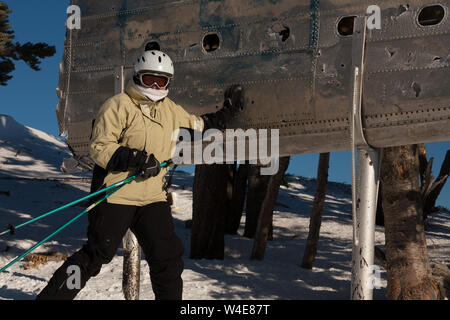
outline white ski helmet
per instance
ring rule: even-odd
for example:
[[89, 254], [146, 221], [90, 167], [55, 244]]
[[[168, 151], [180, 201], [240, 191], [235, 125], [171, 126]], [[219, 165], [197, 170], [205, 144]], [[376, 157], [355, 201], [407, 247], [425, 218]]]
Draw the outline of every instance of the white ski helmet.
[[166, 54], [158, 50], [150, 50], [145, 52], [140, 56], [139, 56], [134, 66], [135, 74], [147, 71], [150, 72], [160, 73], [168, 76], [173, 78], [174, 72], [174, 68], [173, 63], [170, 57]]

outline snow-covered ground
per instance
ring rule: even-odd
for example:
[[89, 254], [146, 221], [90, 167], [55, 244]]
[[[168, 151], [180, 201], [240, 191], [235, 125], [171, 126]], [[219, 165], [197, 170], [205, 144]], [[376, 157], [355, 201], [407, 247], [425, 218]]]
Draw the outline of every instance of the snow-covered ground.
[[[289, 186], [281, 188], [274, 214], [274, 240], [268, 242], [264, 261], [253, 261], [249, 259], [254, 240], [242, 237], [245, 215], [241, 221], [241, 228], [238, 235], [226, 235], [225, 260], [189, 260], [190, 240], [190, 230], [185, 228], [185, 222], [192, 217], [192, 189], [193, 175], [177, 169], [174, 179], [174, 190], [177, 194], [177, 207], [173, 212], [176, 231], [185, 245], [184, 298], [197, 300], [214, 299], [349, 299], [352, 225], [351, 220], [351, 186], [329, 182], [316, 260], [313, 270], [301, 269], [300, 264], [308, 232], [309, 220], [314, 194], [315, 180], [293, 176], [289, 176]], [[8, 224], [16, 225], [86, 195], [90, 186], [82, 180], [87, 176], [80, 174], [74, 175], [62, 173], [60, 167], [62, 159], [71, 156], [63, 141], [43, 132], [20, 125], [8, 116], [0, 115], [0, 228], [5, 229]], [[62, 262], [50, 262], [39, 265], [39, 269], [25, 269], [22, 260], [0, 275], [0, 299], [34, 299]], [[81, 204], [18, 230], [15, 236], [7, 235], [0, 237], [0, 268], [80, 212], [85, 208]], [[76, 299], [122, 299], [122, 252], [120, 248], [110, 264], [104, 266], [100, 274], [90, 280]], [[448, 211], [431, 216], [427, 233], [427, 239], [430, 257], [446, 264], [450, 264], [450, 216]], [[70, 254], [79, 249], [86, 239], [87, 217], [85, 216], [35, 251], [39, 253], [57, 251]], [[143, 259], [141, 265], [141, 299], [153, 299], [147, 263]], [[382, 271], [381, 289], [374, 291], [374, 299], [385, 299], [386, 273]], [[376, 245], [384, 246], [383, 228], [376, 227]]]

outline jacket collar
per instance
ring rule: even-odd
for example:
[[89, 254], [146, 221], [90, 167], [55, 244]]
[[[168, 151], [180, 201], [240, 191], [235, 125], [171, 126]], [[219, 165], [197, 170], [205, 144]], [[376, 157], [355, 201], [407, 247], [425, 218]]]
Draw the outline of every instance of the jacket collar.
[[164, 100], [159, 101], [155, 102], [151, 100], [142, 94], [135, 86], [132, 80], [127, 83], [126, 92], [135, 105], [139, 107], [145, 116], [154, 121], [161, 124], [161, 113], [160, 111], [161, 105]]
[[126, 92], [128, 94], [135, 104], [140, 105], [140, 104], [153, 105], [158, 105], [158, 103], [154, 102], [142, 94], [135, 86], [132, 79], [127, 83]]

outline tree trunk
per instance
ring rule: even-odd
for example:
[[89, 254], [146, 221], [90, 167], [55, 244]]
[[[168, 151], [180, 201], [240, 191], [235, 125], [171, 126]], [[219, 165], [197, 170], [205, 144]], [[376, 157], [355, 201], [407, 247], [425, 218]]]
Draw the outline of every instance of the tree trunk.
[[383, 197], [382, 195], [382, 191], [383, 185], [381, 181], [379, 181], [379, 186], [377, 202], [376, 221], [376, 225], [380, 226], [384, 226], [384, 216], [382, 202]]
[[425, 145], [423, 143], [417, 145], [419, 161], [419, 172], [421, 184], [423, 185], [425, 180], [425, 176], [428, 165], [428, 161], [426, 156], [427, 152]]
[[228, 165], [226, 184], [226, 195], [225, 218], [225, 234], [229, 234], [231, 223], [233, 219], [233, 212], [232, 208], [233, 204], [233, 195], [234, 181], [236, 177], [236, 163], [230, 165]]
[[[244, 233], [244, 237], [253, 238], [255, 234], [258, 222], [259, 213], [267, 191], [267, 187], [271, 176], [265, 175], [261, 175], [260, 172], [261, 167], [257, 165], [250, 165], [248, 176], [247, 205], [246, 203], [246, 217]], [[269, 239], [271, 239], [271, 231]]]
[[237, 234], [238, 229], [239, 229], [246, 197], [247, 181], [249, 168], [249, 164], [240, 164], [235, 174], [232, 195], [231, 212], [227, 215], [226, 234]]
[[435, 210], [436, 201], [445, 184], [450, 173], [450, 150], [448, 150], [446, 154], [445, 158], [442, 164], [438, 177], [436, 178], [436, 182], [443, 181], [434, 187], [434, 188], [428, 195], [425, 200], [424, 207], [424, 216], [425, 218], [431, 213]]
[[135, 236], [129, 229], [123, 239], [123, 272], [122, 289], [124, 296], [126, 300], [139, 300], [140, 282], [140, 272], [141, 250], [138, 242]]
[[424, 144], [419, 144], [418, 147], [419, 156], [421, 188], [423, 201], [424, 201], [423, 212], [424, 219], [428, 218], [428, 215], [436, 211], [435, 205], [438, 197], [447, 180], [448, 176], [450, 172], [450, 150], [447, 151], [446, 156], [444, 160], [438, 177], [434, 180], [432, 173], [433, 157], [428, 162], [426, 155], [426, 149]]
[[425, 236], [422, 211], [422, 200], [419, 187], [419, 162], [417, 145], [385, 148], [381, 172], [381, 179], [383, 183], [383, 202], [385, 226], [385, 233], [387, 268], [387, 298], [394, 300], [419, 299], [432, 299], [436, 296], [432, 289], [431, 272]]
[[224, 259], [224, 242], [225, 218], [227, 199], [227, 180], [229, 173], [229, 166], [221, 164], [214, 164], [212, 165], [200, 165], [196, 166], [193, 190], [193, 214], [191, 234], [191, 247], [190, 258], [193, 259]]
[[321, 153], [319, 158], [318, 173], [317, 171], [316, 189], [314, 201], [309, 227], [309, 232], [301, 266], [307, 269], [312, 269], [315, 259], [320, 231], [322, 213], [326, 195], [326, 187], [328, 180], [328, 171], [329, 167], [330, 153]]
[[251, 259], [263, 260], [265, 251], [266, 244], [272, 224], [273, 211], [283, 176], [289, 165], [290, 157], [281, 157], [279, 160], [279, 168], [277, 173], [270, 177], [269, 183], [267, 188], [267, 192], [261, 207], [261, 211], [259, 215], [257, 230], [255, 237], [254, 244], [251, 256]]

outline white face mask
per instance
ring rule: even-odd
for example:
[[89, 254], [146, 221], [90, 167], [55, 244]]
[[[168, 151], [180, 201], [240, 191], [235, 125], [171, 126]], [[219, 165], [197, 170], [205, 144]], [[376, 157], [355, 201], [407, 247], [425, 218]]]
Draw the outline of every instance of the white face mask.
[[134, 85], [140, 93], [141, 93], [148, 98], [154, 102], [157, 102], [163, 99], [168, 96], [169, 91], [168, 89], [164, 90], [155, 89], [151, 88], [146, 88], [141, 86], [134, 83]]

